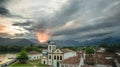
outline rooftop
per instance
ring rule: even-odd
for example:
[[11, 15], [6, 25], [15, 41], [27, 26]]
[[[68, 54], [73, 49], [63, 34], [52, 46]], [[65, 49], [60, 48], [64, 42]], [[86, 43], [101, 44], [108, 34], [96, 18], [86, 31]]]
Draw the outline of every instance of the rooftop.
[[73, 52], [74, 51], [67, 48], [63, 48], [65, 49], [60, 49], [61, 51], [65, 53], [69, 52]]
[[40, 52], [34, 51], [29, 51], [31, 52], [27, 53], [31, 55], [40, 54]]
[[80, 62], [80, 57], [76, 56], [74, 56], [67, 59], [63, 59], [65, 60], [60, 61], [60, 63], [69, 64], [77, 65], [76, 64], [78, 65]]
[[[114, 60], [114, 56], [112, 54], [108, 54], [100, 53], [102, 54], [98, 53], [100, 54], [88, 54], [86, 55], [85, 64], [96, 63], [97, 64], [108, 65], [112, 65], [112, 64]], [[109, 59], [107, 59], [105, 58], [108, 57], [113, 57]], [[91, 61], [92, 61], [92, 62], [91, 63]]]

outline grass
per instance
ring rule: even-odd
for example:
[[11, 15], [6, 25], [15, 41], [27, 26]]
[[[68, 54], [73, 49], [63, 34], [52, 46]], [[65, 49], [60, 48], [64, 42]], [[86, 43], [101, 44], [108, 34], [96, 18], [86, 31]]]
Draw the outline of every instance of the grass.
[[50, 67], [47, 65], [41, 64], [40, 60], [31, 60], [33, 61], [29, 61], [25, 64], [19, 63], [18, 61], [14, 63], [7, 67]]
[[29, 62], [38, 67], [49, 67], [49, 65], [47, 65], [41, 64], [40, 60], [31, 60], [33, 61], [29, 61]]
[[37, 67], [51, 67], [49, 65], [39, 64], [37, 64]]
[[22, 64], [24, 63], [19, 63], [18, 61], [14, 63], [7, 67], [33, 67], [33, 65], [28, 63]]

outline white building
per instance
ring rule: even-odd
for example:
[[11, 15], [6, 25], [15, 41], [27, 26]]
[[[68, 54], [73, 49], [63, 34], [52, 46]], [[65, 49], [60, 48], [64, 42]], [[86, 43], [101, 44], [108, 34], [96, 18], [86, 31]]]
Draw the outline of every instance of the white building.
[[59, 61], [61, 61], [68, 58], [75, 56], [76, 56], [76, 52], [66, 48], [67, 49], [57, 49], [57, 45], [56, 47], [55, 42], [54, 44], [53, 42], [49, 44], [48, 47], [48, 53], [47, 58], [46, 60], [44, 59], [41, 60], [41, 63], [44, 63], [47, 59], [47, 63], [48, 61], [47, 65], [51, 65], [55, 67], [59, 67], [60, 66]]
[[95, 48], [95, 51], [101, 53], [105, 52], [105, 48]]
[[46, 56], [42, 56], [41, 61], [42, 64], [46, 64], [47, 66], [48, 62], [48, 58]]
[[105, 52], [105, 48], [101, 48], [97, 51], [100, 52]]
[[36, 51], [32, 51], [28, 53], [29, 60], [37, 60], [42, 58], [42, 53]]

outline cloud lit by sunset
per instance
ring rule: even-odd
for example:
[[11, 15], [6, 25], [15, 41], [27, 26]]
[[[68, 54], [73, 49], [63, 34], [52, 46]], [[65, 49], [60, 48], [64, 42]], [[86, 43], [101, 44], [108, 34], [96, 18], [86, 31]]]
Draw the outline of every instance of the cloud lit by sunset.
[[[2, 0], [0, 2], [0, 25], [4, 25], [2, 26], [0, 26], [0, 32], [3, 33], [8, 34], [8, 36], [13, 37], [15, 36], [17, 38], [16, 33], [18, 36], [19, 37], [23, 37], [29, 39], [36, 39], [37, 36], [37, 40], [38, 38], [40, 42], [44, 42], [50, 39], [55, 40], [53, 39], [60, 40], [64, 40], [62, 39], [69, 40], [75, 40], [77, 41], [95, 39], [103, 39], [109, 37], [113, 37], [120, 36], [119, 34], [120, 32], [118, 31], [120, 28], [120, 18], [119, 20], [120, 14], [120, 8], [119, 10], [120, 4], [120, 0], [4, 0], [6, 1]], [[51, 28], [51, 30], [52, 36], [49, 35], [48, 32], [46, 33], [46, 29], [48, 29]], [[37, 30], [41, 29], [45, 31], [45, 32], [37, 31], [36, 33], [36, 28]], [[2, 37], [7, 37], [6, 35]], [[100, 33], [97, 32], [100, 31]], [[18, 6], [13, 6], [16, 5]], [[102, 37], [101, 35], [102, 33]]]
[[40, 43], [44, 43], [47, 42], [51, 35], [50, 34], [48, 30], [47, 30], [43, 32], [36, 32], [36, 36]]
[[0, 26], [0, 33], [4, 31], [5, 26], [1, 25]]

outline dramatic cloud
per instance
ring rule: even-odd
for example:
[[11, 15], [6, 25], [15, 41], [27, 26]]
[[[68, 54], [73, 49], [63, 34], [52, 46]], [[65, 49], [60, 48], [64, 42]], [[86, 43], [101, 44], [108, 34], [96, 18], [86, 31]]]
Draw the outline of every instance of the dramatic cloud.
[[0, 14], [3, 15], [9, 14], [9, 10], [4, 8], [0, 7]]
[[[119, 38], [120, 36], [120, 32], [118, 31], [120, 28], [120, 0], [1, 0], [0, 3], [0, 15], [5, 15], [3, 16], [5, 17], [1, 16], [0, 17], [2, 20], [0, 20], [0, 24], [7, 26], [10, 26], [6, 28], [8, 29], [10, 27], [14, 28], [14, 34], [12, 34], [13, 37], [17, 37], [34, 38], [38, 37], [37, 38], [43, 41], [50, 39], [55, 40], [67, 40], [71, 39], [78, 40], [83, 40], [99, 38], [114, 37], [118, 36]], [[1, 30], [2, 30], [1, 26], [0, 29]], [[43, 35], [43, 38], [39, 38], [42, 37]], [[9, 22], [10, 24], [7, 23]], [[4, 18], [4, 22], [3, 20]]]
[[28, 22], [21, 22], [23, 23], [17, 22], [12, 25], [14, 26], [29, 26], [33, 23], [30, 21], [26, 21]]

